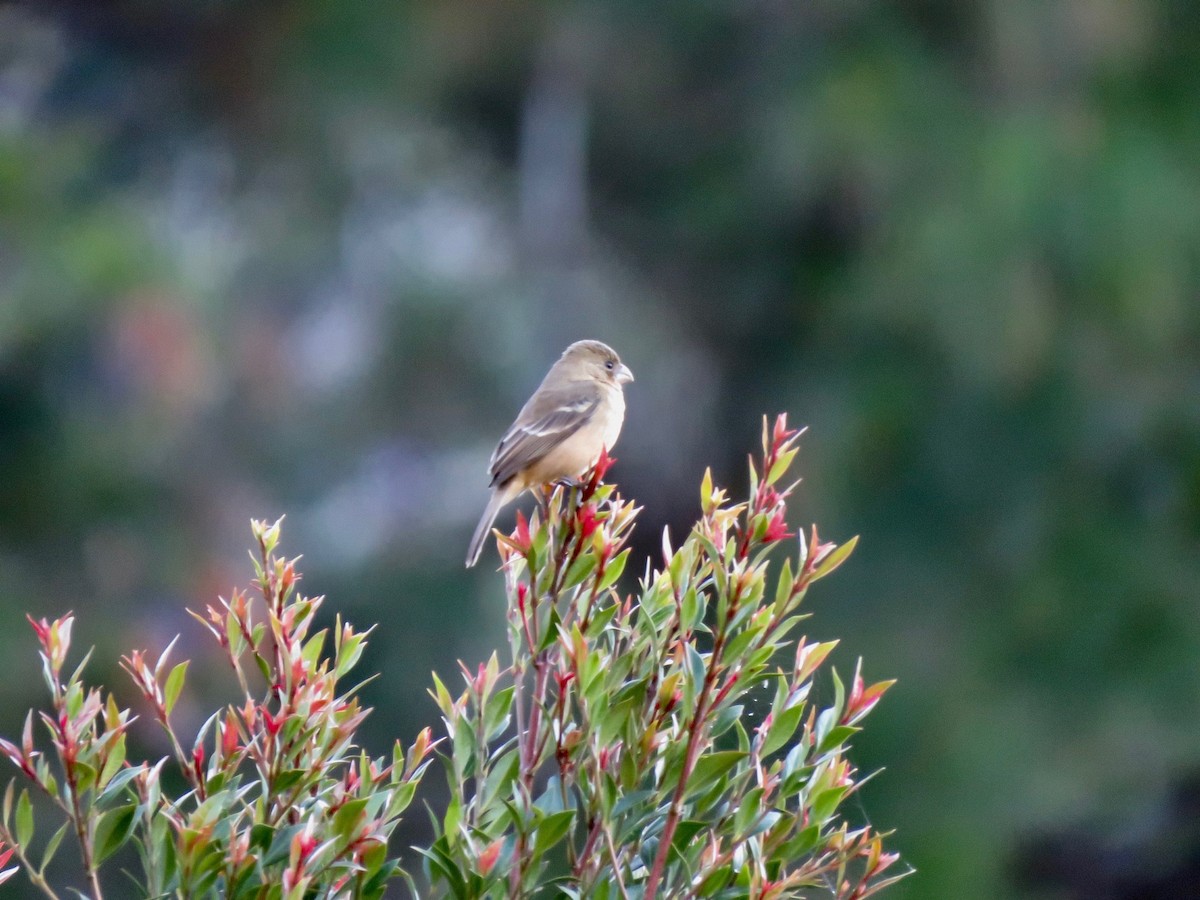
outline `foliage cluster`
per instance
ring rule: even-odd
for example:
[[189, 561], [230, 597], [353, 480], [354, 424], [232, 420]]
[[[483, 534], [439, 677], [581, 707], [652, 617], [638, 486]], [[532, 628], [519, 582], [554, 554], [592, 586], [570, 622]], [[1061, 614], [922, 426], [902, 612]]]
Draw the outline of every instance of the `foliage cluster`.
[[[433, 883], [455, 898], [528, 896], [549, 882], [559, 896], [604, 898], [711, 897], [780, 898], [819, 895], [860, 900], [900, 877], [880, 874], [897, 859], [870, 827], [851, 828], [838, 808], [860, 783], [846, 755], [848, 742], [891, 681], [866, 686], [857, 670], [848, 691], [835, 673], [829, 705], [815, 702], [813, 676], [837, 642], [811, 643], [801, 636], [784, 667], [776, 663], [804, 616], [797, 611], [810, 585], [834, 570], [852, 552], [854, 540], [840, 546], [800, 536], [798, 564], [787, 558], [772, 581], [767, 556], [796, 537], [786, 530], [785, 502], [793, 487], [779, 487], [796, 454], [797, 433], [781, 418], [763, 432], [763, 459], [750, 465], [750, 500], [732, 504], [706, 473], [700, 492], [702, 518], [677, 550], [664, 533], [662, 570], [646, 569], [635, 597], [613, 590], [631, 551], [624, 546], [637, 510], [601, 481], [607, 459], [579, 486], [555, 489], [542, 511], [499, 542], [507, 586], [511, 663], [501, 669], [496, 657], [465, 676], [466, 686], [456, 697], [438, 680], [434, 691], [453, 747], [446, 758], [452, 797], [435, 841], [426, 854]], [[766, 714], [751, 724], [759, 701]]]
[[[388, 852], [388, 838], [413, 797], [432, 747], [428, 729], [406, 751], [398, 741], [388, 758], [371, 759], [354, 744], [356, 729], [368, 713], [355, 696], [362, 684], [343, 690], [338, 685], [360, 659], [367, 636], [339, 620], [332, 630], [333, 653], [326, 653], [328, 629], [308, 633], [322, 599], [298, 595], [296, 562], [276, 554], [280, 525], [255, 522], [257, 585], [266, 613], [258, 614], [245, 593], [237, 590], [200, 618], [223, 647], [244, 695], [240, 701], [212, 714], [192, 740], [184, 740], [170, 719], [184, 686], [188, 661], [168, 668], [169, 645], [152, 665], [143, 653], [134, 651], [121, 661], [171, 742], [173, 755], [151, 764], [126, 759], [126, 732], [135, 717], [109, 694], [84, 684], [82, 674], [87, 658], [64, 677], [73, 621], [71, 614], [51, 622], [31, 620], [40, 643], [43, 675], [51, 695], [51, 710], [39, 714], [52, 746], [50, 754], [35, 748], [33, 712], [28, 715], [20, 744], [0, 739], [0, 750], [65, 819], [34, 855], [35, 820], [29, 787], [16, 794], [14, 780], [4, 794], [0, 837], [18, 856], [29, 878], [48, 897], [58, 896], [45, 874], [65, 835], [72, 833], [79, 847], [88, 897], [102, 899], [101, 865], [127, 844], [135, 845], [140, 866], [134, 878], [143, 897], [299, 898], [345, 894], [380, 898], [399, 864]], [[169, 761], [182, 776], [186, 788], [176, 797], [163, 775]]]
[[[699, 522], [676, 550], [664, 533], [662, 570], [647, 568], [634, 595], [618, 591], [637, 509], [602, 480], [611, 460], [604, 455], [583, 482], [547, 491], [538, 512], [498, 539], [508, 598], [509, 661], [502, 668], [497, 653], [474, 671], [463, 665], [465, 685], [456, 697], [435, 673], [432, 692], [447, 729], [443, 762], [451, 794], [423, 856], [431, 896], [460, 899], [553, 896], [655, 900], [660, 897], [863, 900], [904, 876], [884, 872], [898, 860], [871, 826], [849, 824], [840, 807], [862, 782], [847, 756], [849, 740], [892, 682], [864, 684], [860, 665], [848, 687], [831, 671], [832, 697], [819, 701], [813, 679], [836, 644], [796, 638], [806, 591], [847, 559], [856, 541], [837, 545], [787, 531], [784, 478], [796, 455], [798, 435], [781, 416], [771, 428], [764, 420], [762, 460], [751, 464], [749, 500], [733, 504], [705, 473]], [[168, 666], [170, 645], [153, 664], [139, 651], [121, 661], [171, 742], [172, 755], [152, 764], [125, 758], [132, 712], [81, 679], [85, 661], [64, 675], [74, 617], [34, 621], [52, 707], [40, 716], [53, 749], [35, 747], [32, 711], [19, 743], [0, 739], [0, 750], [66, 819], [36, 853], [32, 793], [11, 781], [3, 799], [0, 866], [15, 852], [35, 887], [57, 897], [46, 873], [65, 835], [73, 834], [82, 858], [86, 896], [102, 899], [101, 865], [130, 843], [141, 863], [134, 878], [143, 896], [288, 898], [379, 897], [395, 876], [418, 888], [387, 843], [438, 746], [425, 728], [407, 751], [397, 742], [389, 759], [371, 759], [355, 745], [355, 731], [369, 712], [340, 682], [359, 661], [367, 636], [342, 623], [308, 634], [322, 600], [298, 594], [296, 563], [277, 554], [280, 525], [255, 524], [258, 603], [239, 590], [197, 616], [222, 647], [240, 686], [241, 699], [212, 714], [193, 740], [184, 741], [170, 718], [184, 687], [188, 662]], [[788, 545], [799, 549], [772, 576], [769, 555]], [[186, 785], [176, 797], [162, 776], [171, 761]]]

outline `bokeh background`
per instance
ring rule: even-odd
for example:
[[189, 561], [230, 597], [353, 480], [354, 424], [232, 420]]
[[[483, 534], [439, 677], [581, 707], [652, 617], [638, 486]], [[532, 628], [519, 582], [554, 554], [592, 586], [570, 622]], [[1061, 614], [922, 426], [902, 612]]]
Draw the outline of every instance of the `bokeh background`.
[[[857, 743], [859, 764], [886, 770], [865, 788], [857, 813], [884, 829], [919, 873], [891, 893], [900, 898], [1177, 898], [1200, 897], [1200, 5], [1119, 0], [703, 0], [696, 2], [80, 0], [0, 5], [0, 722], [9, 735], [40, 696], [33, 639], [22, 617], [77, 611], [76, 644], [99, 649], [90, 672], [136, 702], [114, 659], [135, 646], [157, 652], [178, 631], [192, 665], [196, 720], [229, 689], [199, 627], [183, 613], [248, 580], [249, 518], [288, 515], [284, 547], [305, 556], [306, 587], [359, 625], [380, 622], [365, 665], [380, 670], [366, 740], [375, 753], [437, 719], [424, 686], [503, 643], [501, 583], [488, 562], [464, 572], [463, 550], [485, 497], [487, 458], [493, 443], [560, 349], [579, 336], [610, 341], [637, 374], [613, 476], [643, 505], [637, 555], [653, 555], [664, 525], [680, 535], [694, 516], [704, 466], [737, 491], [764, 413], [806, 424], [793, 526], [817, 520], [827, 537], [863, 536], [854, 560], [811, 596], [811, 634], [844, 640], [834, 660], [845, 671], [864, 655], [868, 677], [901, 679]], [[164, 752], [149, 726], [137, 733], [145, 754]]]

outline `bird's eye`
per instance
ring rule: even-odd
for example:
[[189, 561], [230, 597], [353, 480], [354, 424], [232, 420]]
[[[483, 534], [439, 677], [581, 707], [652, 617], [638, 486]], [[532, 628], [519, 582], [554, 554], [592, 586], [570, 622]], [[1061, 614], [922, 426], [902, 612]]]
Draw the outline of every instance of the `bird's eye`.
[[611, 370], [614, 368], [614, 362], [610, 360], [605, 362], [606, 369]]

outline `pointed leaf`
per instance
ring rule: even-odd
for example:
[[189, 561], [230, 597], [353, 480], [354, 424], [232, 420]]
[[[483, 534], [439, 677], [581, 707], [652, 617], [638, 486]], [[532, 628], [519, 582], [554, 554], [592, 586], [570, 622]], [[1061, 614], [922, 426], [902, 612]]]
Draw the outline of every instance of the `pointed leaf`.
[[32, 806], [29, 796], [28, 789], [22, 789], [17, 803], [15, 823], [17, 843], [24, 848], [28, 847], [34, 831], [34, 823]]
[[164, 690], [164, 705], [167, 715], [171, 714], [183, 686], [189, 661], [185, 660], [173, 667], [167, 679]]
[[63, 838], [71, 826], [70, 820], [62, 824], [56, 831], [48, 842], [44, 851], [39, 871], [44, 872], [52, 860]]
[[566, 835], [575, 818], [575, 812], [572, 808], [549, 814], [537, 827], [534, 851], [539, 856], [553, 846]]
[[97, 826], [95, 836], [95, 862], [99, 864], [109, 857], [128, 840], [136, 824], [135, 814], [138, 806], [132, 803], [103, 814]]
[[855, 536], [826, 555], [816, 566], [811, 576], [810, 580], [814, 582], [830, 574], [844, 562], [854, 550], [859, 540], [859, 536]]

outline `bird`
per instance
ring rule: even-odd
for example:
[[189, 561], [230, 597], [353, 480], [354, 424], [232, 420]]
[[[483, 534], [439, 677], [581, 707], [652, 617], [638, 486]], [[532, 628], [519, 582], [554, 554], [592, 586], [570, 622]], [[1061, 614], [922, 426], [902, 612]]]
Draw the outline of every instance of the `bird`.
[[596, 340], [582, 340], [571, 344], [553, 365], [496, 446], [489, 463], [491, 495], [470, 542], [466, 558], [468, 569], [477, 563], [484, 542], [500, 510], [527, 490], [558, 481], [574, 481], [594, 465], [602, 451], [611, 450], [620, 435], [625, 412], [624, 385], [634, 381], [634, 375], [609, 345]]

